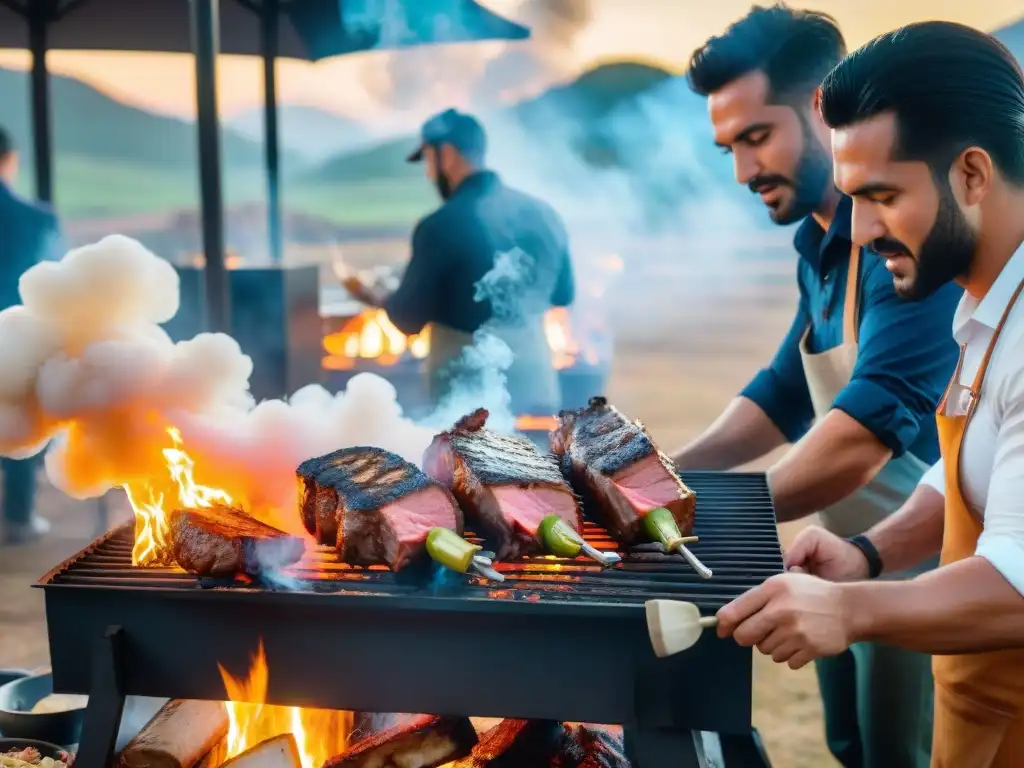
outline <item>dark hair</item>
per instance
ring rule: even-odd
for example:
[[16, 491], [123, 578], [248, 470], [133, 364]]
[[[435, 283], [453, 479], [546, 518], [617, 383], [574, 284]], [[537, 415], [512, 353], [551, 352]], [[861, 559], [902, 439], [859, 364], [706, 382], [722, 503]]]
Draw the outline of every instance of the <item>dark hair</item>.
[[10, 133], [0, 124], [0, 159], [4, 158], [15, 150], [13, 139]]
[[1015, 185], [1024, 185], [1024, 78], [1014, 55], [996, 39], [970, 27], [956, 23], [932, 21], [912, 24], [879, 36], [847, 57], [822, 82], [822, 117], [831, 128], [841, 128], [890, 111], [895, 114], [898, 134], [893, 153], [897, 159], [918, 160], [928, 163], [937, 178], [944, 178], [954, 158], [970, 145], [986, 149], [1004, 176]]
[[711, 38], [691, 55], [687, 76], [690, 86], [698, 94], [706, 96], [717, 91], [737, 79], [753, 71], [764, 71], [769, 83], [771, 101], [778, 103], [792, 102], [810, 95], [819, 85], [822, 79], [846, 54], [845, 42], [835, 20], [826, 14], [814, 11], [791, 9], [781, 3], [768, 7], [754, 6], [746, 16], [732, 24], [723, 35]]

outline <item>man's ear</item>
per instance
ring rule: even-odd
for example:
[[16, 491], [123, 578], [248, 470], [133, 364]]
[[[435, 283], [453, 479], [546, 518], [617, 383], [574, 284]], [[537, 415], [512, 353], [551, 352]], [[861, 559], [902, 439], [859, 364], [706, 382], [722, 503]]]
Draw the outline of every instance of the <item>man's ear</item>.
[[990, 191], [995, 179], [995, 168], [991, 157], [987, 151], [979, 147], [973, 146], [965, 149], [955, 158], [950, 168], [949, 175], [950, 186], [956, 198], [966, 210], [977, 206], [983, 201]]

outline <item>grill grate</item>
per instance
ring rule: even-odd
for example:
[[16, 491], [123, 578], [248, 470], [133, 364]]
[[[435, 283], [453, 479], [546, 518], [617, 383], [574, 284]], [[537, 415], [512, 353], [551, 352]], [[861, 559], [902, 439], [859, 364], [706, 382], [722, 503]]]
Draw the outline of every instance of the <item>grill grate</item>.
[[[501, 585], [437, 568], [412, 568], [395, 575], [384, 566], [358, 567], [341, 563], [329, 548], [321, 547], [311, 551], [278, 582], [249, 584], [199, 579], [175, 567], [138, 568], [131, 565], [132, 525], [114, 530], [43, 578], [40, 583], [47, 586], [178, 591], [202, 588], [214, 591], [282, 591], [340, 595], [485, 598], [535, 602], [542, 601], [636, 604], [655, 598], [685, 599], [698, 603], [704, 611], [713, 611], [782, 569], [782, 556], [771, 502], [763, 474], [729, 473], [683, 473], [683, 479], [697, 494], [695, 533], [700, 540], [689, 547], [714, 573], [712, 580], [701, 580], [678, 554], [666, 555], [659, 545], [642, 545], [623, 552], [623, 562], [608, 570], [583, 559], [567, 560], [550, 557], [526, 558], [495, 564], [506, 580]], [[617, 546], [603, 529], [588, 522], [583, 534], [597, 549], [614, 550]]]

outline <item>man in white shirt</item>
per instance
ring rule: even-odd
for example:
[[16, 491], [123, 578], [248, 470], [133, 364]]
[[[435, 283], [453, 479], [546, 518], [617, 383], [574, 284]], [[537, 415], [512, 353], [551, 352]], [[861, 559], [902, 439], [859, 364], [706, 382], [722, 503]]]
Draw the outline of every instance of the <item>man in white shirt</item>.
[[[831, 129], [836, 187], [853, 198], [853, 240], [870, 245], [885, 261], [900, 297], [918, 301], [953, 279], [966, 290], [954, 319], [953, 334], [962, 347], [961, 359], [937, 415], [942, 458], [900, 510], [862, 535], [846, 541], [818, 528], [804, 532], [786, 555], [787, 568], [805, 571], [775, 577], [720, 610], [718, 631], [798, 669], [813, 659], [840, 653], [853, 642], [874, 641], [934, 654], [935, 712], [932, 765], [938, 768], [1009, 768], [1024, 765], [1024, 297], [1024, 77], [1012, 54], [993, 38], [963, 25], [927, 21], [883, 35], [843, 60], [823, 81], [821, 114]], [[909, 581], [872, 581], [880, 573], [905, 570], [941, 551], [941, 567]]]

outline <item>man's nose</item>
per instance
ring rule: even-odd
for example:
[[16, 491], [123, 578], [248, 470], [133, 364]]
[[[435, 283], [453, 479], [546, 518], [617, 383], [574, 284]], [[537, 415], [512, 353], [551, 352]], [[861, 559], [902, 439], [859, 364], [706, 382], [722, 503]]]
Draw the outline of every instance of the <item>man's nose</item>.
[[863, 246], [875, 240], [886, 236], [887, 230], [881, 218], [877, 212], [877, 206], [870, 202], [854, 198], [853, 202], [851, 222], [851, 239], [855, 244]]
[[734, 174], [737, 182], [742, 185], [746, 185], [761, 172], [760, 166], [757, 161], [756, 154], [748, 149], [742, 148], [736, 148], [733, 153], [734, 167]]

